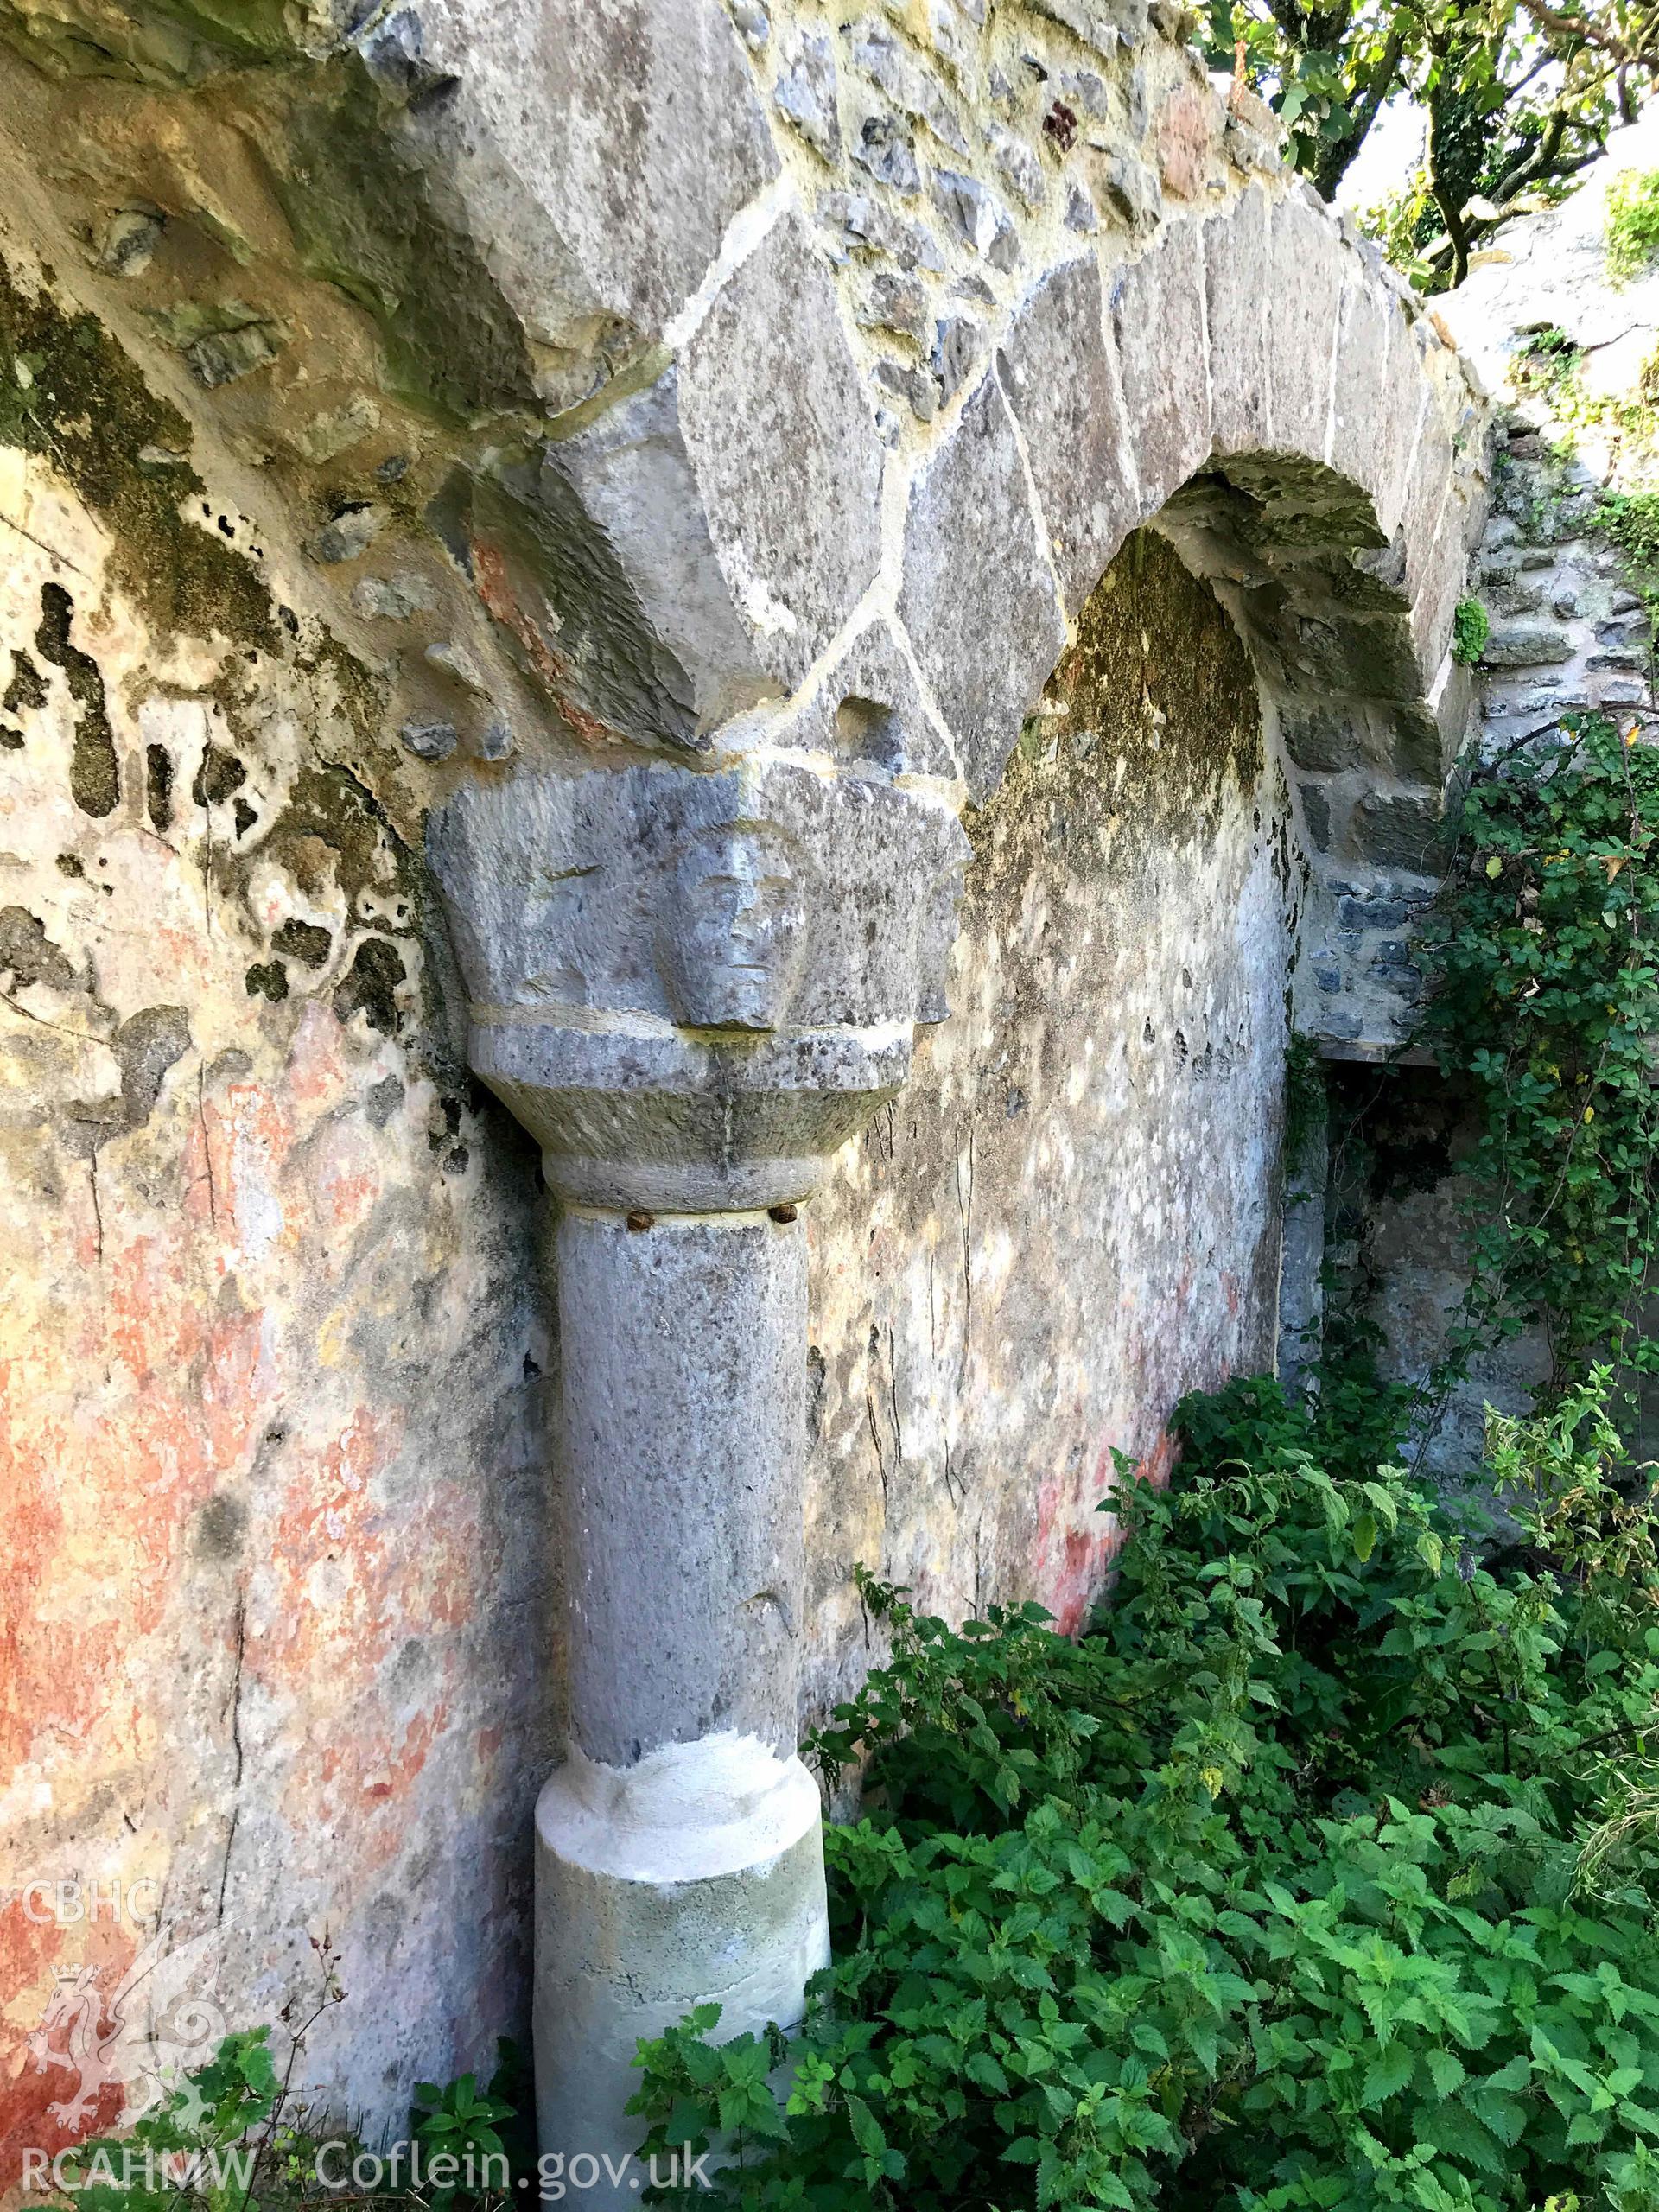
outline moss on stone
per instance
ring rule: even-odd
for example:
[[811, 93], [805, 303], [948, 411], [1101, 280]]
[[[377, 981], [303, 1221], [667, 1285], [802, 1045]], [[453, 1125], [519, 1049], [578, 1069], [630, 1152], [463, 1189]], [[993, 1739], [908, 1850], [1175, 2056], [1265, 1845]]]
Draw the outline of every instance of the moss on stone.
[[1209, 588], [1192, 576], [1162, 538], [1142, 531], [1128, 539], [1081, 612], [1075, 641], [1061, 658], [1038, 715], [1027, 723], [999, 794], [980, 813], [973, 832], [977, 847], [999, 814], [1025, 805], [1037, 785], [1059, 790], [1044, 771], [1052, 749], [1079, 766], [1060, 779], [1071, 797], [1055, 811], [1050, 834], [1060, 842], [1097, 851], [1100, 818], [1111, 815], [1117, 849], [1197, 830], [1212, 836], [1230, 797], [1254, 789], [1263, 758], [1255, 688], [1243, 646]]
[[385, 350], [386, 385], [396, 397], [449, 422], [469, 423], [499, 411], [538, 408], [533, 367], [522, 333], [480, 253], [467, 238], [435, 220], [424, 179], [399, 161], [385, 124], [383, 104], [353, 60], [341, 58], [319, 74], [286, 121], [293, 151], [272, 178], [307, 273], [335, 286], [375, 319]]
[[270, 594], [247, 558], [181, 514], [180, 501], [206, 489], [188, 461], [144, 459], [144, 454], [188, 454], [191, 427], [174, 405], [152, 392], [139, 371], [92, 315], [67, 313], [46, 288], [31, 295], [0, 262], [0, 441], [45, 457], [56, 467], [112, 537], [111, 574], [156, 629], [268, 647], [277, 643]]

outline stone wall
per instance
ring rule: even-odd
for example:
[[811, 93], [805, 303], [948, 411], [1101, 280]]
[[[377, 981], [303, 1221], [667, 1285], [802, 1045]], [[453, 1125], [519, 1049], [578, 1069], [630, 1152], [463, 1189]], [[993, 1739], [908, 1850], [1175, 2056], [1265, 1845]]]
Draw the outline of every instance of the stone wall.
[[[918, 0], [851, 18], [758, 5], [295, 8], [0, 0], [0, 518], [9, 562], [0, 617], [0, 961], [9, 1179], [7, 1719], [15, 1740], [0, 2055], [9, 2139], [52, 2148], [107, 2119], [151, 2044], [146, 1999], [96, 2066], [70, 2058], [141, 1963], [155, 1998], [203, 1990], [232, 2025], [273, 2018], [315, 1984], [309, 1936], [331, 1931], [350, 1998], [313, 2041], [310, 2086], [390, 2125], [415, 2080], [486, 2061], [491, 2031], [524, 2024], [530, 1803], [563, 1741], [556, 1598], [563, 1561], [543, 1176], [628, 1236], [685, 1209], [811, 1238], [810, 1554], [804, 1624], [778, 1605], [813, 1711], [854, 1682], [867, 1655], [849, 1571], [862, 1558], [948, 1610], [1031, 1591], [1075, 1624], [1102, 1579], [1113, 1450], [1160, 1468], [1173, 1398], [1271, 1353], [1282, 1052], [1291, 1002], [1328, 1039], [1365, 1042], [1371, 1001], [1313, 960], [1349, 896], [1381, 898], [1432, 828], [1466, 706], [1445, 649], [1484, 495], [1482, 417], [1458, 354], [1367, 246], [1282, 175], [1262, 110], [1205, 75], [1178, 10], [1128, 0]], [[731, 958], [705, 908], [679, 938], [664, 912], [735, 881], [774, 900], [764, 957]], [[162, 1922], [40, 1916], [41, 1883], [137, 1881]], [[470, 1058], [543, 1141], [536, 1148], [465, 1069]]]
[[350, 2003], [319, 2028], [311, 2057], [317, 2086], [386, 2109], [410, 2079], [476, 2063], [525, 2001], [529, 1806], [551, 1746], [552, 1671], [519, 1665], [550, 1610], [543, 1392], [552, 1361], [537, 1266], [535, 1155], [467, 1071], [445, 995], [417, 816], [400, 803], [370, 680], [309, 610], [304, 569], [194, 469], [189, 430], [91, 320], [57, 308], [19, 262], [0, 303], [12, 390], [41, 392], [43, 454], [0, 448], [0, 1061], [3, 1563], [1, 1571], [0, 2172], [112, 2122], [144, 2069], [194, 2062], [200, 2038], [305, 2004], [321, 1985], [308, 1937], [331, 1931]]
[[1163, 1421], [1181, 1392], [1271, 1364], [1277, 1284], [1285, 969], [1305, 871], [1292, 854], [1283, 769], [1265, 755], [1250, 666], [1227, 617], [1159, 537], [1133, 537], [1103, 578], [1001, 789], [970, 821], [974, 853], [950, 988], [955, 1016], [931, 1035], [912, 1087], [843, 1159], [836, 1181], [814, 1206], [813, 1451], [810, 1469], [810, 1708], [845, 1694], [869, 1662], [850, 1566], [861, 1560], [952, 1618], [994, 1599], [1036, 1596], [1072, 1629], [1099, 1587], [1114, 1525], [1096, 1510], [1113, 1488], [1115, 1450], [1159, 1471], [1168, 1463]]
[[[1478, 668], [1470, 755], [1492, 763], [1573, 714], [1603, 710], [1650, 735], [1654, 695], [1651, 624], [1623, 558], [1596, 518], [1605, 492], [1653, 488], [1654, 451], [1626, 410], [1649, 408], [1648, 369], [1659, 348], [1659, 276], [1650, 270], [1624, 282], [1610, 276], [1605, 247], [1607, 189], [1621, 174], [1659, 168], [1659, 118], [1620, 131], [1563, 207], [1510, 224], [1440, 312], [1449, 333], [1497, 397], [1491, 508], [1469, 582], [1491, 623]], [[1436, 1364], [1469, 1278], [1460, 1166], [1475, 1140], [1467, 1105], [1429, 1069], [1409, 1065], [1397, 1076], [1336, 1071], [1331, 1125], [1339, 1149], [1329, 1194], [1327, 1254], [1340, 1288], [1382, 1332], [1383, 1373], [1415, 1384]], [[1477, 1360], [1439, 1414], [1422, 1464], [1451, 1482], [1479, 1465], [1484, 1405], [1520, 1411], [1551, 1370], [1542, 1332], [1530, 1332]], [[1387, 915], [1344, 901], [1351, 934], [1332, 938], [1325, 956], [1332, 979], [1379, 976], [1394, 1003], [1378, 1026], [1403, 1039], [1415, 1022], [1423, 986], [1408, 943], [1422, 905], [1437, 886], [1433, 873], [1401, 878]], [[1546, 332], [1575, 349], [1570, 387], [1557, 386], [1562, 356], [1537, 344]], [[1380, 920], [1396, 943], [1377, 944]]]

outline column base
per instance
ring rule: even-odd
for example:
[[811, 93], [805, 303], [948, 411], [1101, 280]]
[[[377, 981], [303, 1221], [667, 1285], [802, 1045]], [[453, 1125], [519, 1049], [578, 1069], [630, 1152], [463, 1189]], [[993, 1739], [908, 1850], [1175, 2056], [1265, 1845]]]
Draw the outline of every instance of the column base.
[[805, 1980], [830, 1962], [820, 1803], [817, 1785], [798, 1757], [785, 1761], [754, 1738], [723, 1733], [689, 1744], [664, 1745], [627, 1770], [593, 1763], [575, 1750], [547, 1783], [537, 1805], [535, 2052], [540, 2154], [581, 2161], [584, 2205], [638, 2204], [645, 2174], [627, 2162], [645, 2129], [623, 2109], [642, 2080], [632, 2063], [638, 2038], [658, 2035], [699, 2002], [721, 2005], [716, 2037], [800, 2020]]

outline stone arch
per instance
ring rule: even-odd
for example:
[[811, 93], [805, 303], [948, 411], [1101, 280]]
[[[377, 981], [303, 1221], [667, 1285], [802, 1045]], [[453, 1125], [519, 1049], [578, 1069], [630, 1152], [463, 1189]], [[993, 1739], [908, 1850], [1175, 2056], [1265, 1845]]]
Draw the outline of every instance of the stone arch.
[[[1473, 397], [1456, 359], [1370, 249], [1321, 207], [1255, 186], [1209, 220], [1172, 222], [1141, 258], [1105, 271], [1092, 253], [1060, 264], [1034, 285], [951, 437], [921, 470], [910, 500], [899, 611], [921, 668], [957, 735], [969, 794], [989, 790], [1075, 615], [1130, 529], [1154, 523], [1216, 584], [1249, 641], [1266, 690], [1295, 715], [1339, 697], [1350, 731], [1292, 749], [1297, 766], [1319, 774], [1363, 769], [1421, 791], [1439, 787], [1462, 728], [1461, 687], [1446, 683], [1446, 652], [1471, 531], [1478, 527]], [[974, 573], [989, 578], [989, 604], [967, 587]]]

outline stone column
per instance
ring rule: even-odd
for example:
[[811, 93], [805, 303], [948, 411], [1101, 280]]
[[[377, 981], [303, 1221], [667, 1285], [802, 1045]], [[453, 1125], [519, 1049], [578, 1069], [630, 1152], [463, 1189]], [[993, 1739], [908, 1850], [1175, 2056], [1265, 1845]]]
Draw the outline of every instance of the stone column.
[[[563, 1384], [560, 1437], [570, 1701], [567, 1758], [543, 1789], [537, 1811], [536, 2067], [542, 2151], [620, 2159], [642, 2133], [626, 2115], [635, 2044], [709, 1999], [721, 2005], [721, 2034], [799, 2020], [805, 1980], [829, 1961], [818, 1789], [795, 1752], [802, 1608], [806, 1294], [804, 1230], [797, 1212], [836, 1150], [908, 1076], [915, 1020], [938, 1019], [966, 845], [947, 798], [880, 774], [777, 757], [705, 772], [638, 767], [478, 783], [435, 817], [429, 846], [469, 994], [471, 1062], [537, 1139], [560, 1206], [556, 1242]], [[626, 2176], [613, 2201], [638, 2202]]]
[[620, 2113], [637, 2037], [658, 2032], [705, 1998], [720, 2001], [724, 2028], [798, 2019], [804, 1980], [829, 1958], [817, 1788], [794, 1751], [801, 1610], [805, 1290], [803, 1224], [754, 1212], [647, 1217], [568, 1208], [557, 1230], [570, 1688], [569, 1751], [537, 1804], [536, 2041], [543, 2146], [619, 2154], [636, 2145], [639, 2128]]

